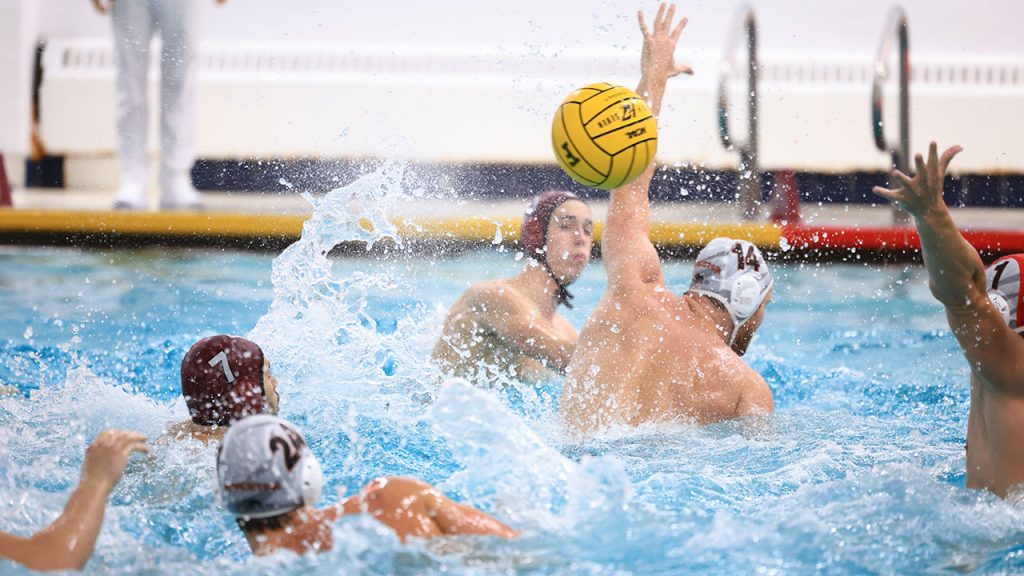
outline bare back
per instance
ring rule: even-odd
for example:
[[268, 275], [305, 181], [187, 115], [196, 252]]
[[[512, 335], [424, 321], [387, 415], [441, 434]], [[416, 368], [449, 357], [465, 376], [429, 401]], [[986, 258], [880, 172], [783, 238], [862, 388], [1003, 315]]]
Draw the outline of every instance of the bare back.
[[703, 424], [772, 410], [772, 396], [764, 380], [736, 355], [701, 315], [697, 314], [689, 300], [698, 296], [676, 296], [659, 285], [644, 285], [627, 292], [609, 290], [582, 330], [577, 351], [570, 366], [562, 397], [562, 415], [567, 424], [578, 431], [588, 432], [619, 424], [635, 426], [647, 422], [688, 422]]
[[[1024, 437], [1024, 397], [1016, 394], [1004, 394], [982, 383], [977, 376], [971, 375], [971, 407], [968, 422], [966, 483], [969, 488], [983, 488], [1005, 497], [1017, 487], [1024, 485], [1024, 460], [1021, 456], [1021, 441]], [[1024, 386], [1024, 376], [1020, 382]]]
[[962, 348], [971, 368], [971, 401], [968, 419], [966, 484], [970, 488], [984, 488], [1004, 498], [1024, 486], [1024, 457], [1021, 450], [1021, 441], [1024, 436], [1024, 338], [1007, 328], [999, 314], [984, 295], [983, 286], [972, 285], [966, 288], [971, 297], [965, 299], [965, 304], [957, 305], [947, 304], [947, 319]]

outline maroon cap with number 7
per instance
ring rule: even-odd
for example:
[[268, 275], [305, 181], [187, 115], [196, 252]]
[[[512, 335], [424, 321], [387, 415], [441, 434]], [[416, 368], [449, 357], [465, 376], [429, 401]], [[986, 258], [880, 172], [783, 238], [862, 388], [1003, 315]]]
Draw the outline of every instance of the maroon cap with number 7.
[[263, 380], [264, 356], [260, 347], [253, 342], [244, 338], [226, 335], [217, 335], [202, 339], [192, 346], [181, 363], [181, 388], [193, 422], [205, 426], [228, 426], [233, 422], [249, 415], [262, 413], [264, 409], [263, 399], [264, 393]]

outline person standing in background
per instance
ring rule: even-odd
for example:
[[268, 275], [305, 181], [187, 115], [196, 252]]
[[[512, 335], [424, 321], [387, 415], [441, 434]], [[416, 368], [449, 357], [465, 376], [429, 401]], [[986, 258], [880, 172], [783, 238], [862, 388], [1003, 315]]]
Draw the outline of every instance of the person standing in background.
[[[114, 51], [117, 70], [116, 86], [117, 98], [117, 143], [120, 166], [120, 182], [113, 208], [121, 210], [141, 210], [147, 207], [146, 191], [148, 180], [147, 136], [148, 120], [147, 81], [150, 58], [150, 44], [154, 32], [159, 31], [162, 40], [160, 95], [160, 127], [161, 149], [159, 183], [161, 191], [160, 208], [170, 210], [193, 210], [202, 208], [200, 197], [192, 185], [190, 172], [194, 159], [194, 104], [198, 34], [198, 6], [196, 0], [93, 0], [94, 7], [102, 14], [111, 13], [114, 41]], [[216, 0], [218, 5], [226, 0]]]

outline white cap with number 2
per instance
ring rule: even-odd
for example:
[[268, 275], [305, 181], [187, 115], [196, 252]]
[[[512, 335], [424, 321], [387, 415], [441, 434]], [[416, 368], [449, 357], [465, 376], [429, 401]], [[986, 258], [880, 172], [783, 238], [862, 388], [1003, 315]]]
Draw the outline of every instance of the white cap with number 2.
[[217, 464], [218, 487], [222, 503], [230, 513], [237, 517], [258, 519], [281, 515], [306, 505], [313, 506], [319, 498], [323, 481], [322, 472], [319, 462], [309, 449], [301, 432], [290, 423], [274, 415], [254, 415], [235, 422], [226, 433], [218, 453]]

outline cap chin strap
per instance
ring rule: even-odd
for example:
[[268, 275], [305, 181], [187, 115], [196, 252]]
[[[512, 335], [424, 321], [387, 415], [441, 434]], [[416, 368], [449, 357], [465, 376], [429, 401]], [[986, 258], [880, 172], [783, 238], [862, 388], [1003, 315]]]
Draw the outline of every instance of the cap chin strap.
[[714, 292], [696, 289], [692, 289], [687, 292], [708, 297], [722, 305], [729, 315], [733, 323], [733, 327], [727, 344], [732, 348], [739, 330], [752, 316], [743, 320], [739, 320], [733, 309], [732, 305], [722, 296]]
[[735, 340], [738, 334], [738, 332], [749, 319], [744, 320], [739, 322], [733, 317], [734, 326], [728, 344], [730, 347], [734, 346]]
[[571, 302], [574, 297], [567, 289], [565, 284], [553, 273], [547, 261], [547, 254], [546, 253], [535, 255], [534, 260], [546, 271], [549, 276], [557, 285], [556, 296], [558, 303], [564, 305], [569, 309], [573, 309], [574, 307]]

